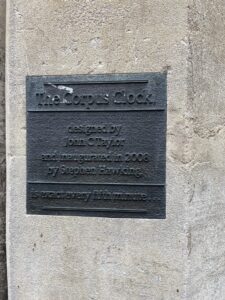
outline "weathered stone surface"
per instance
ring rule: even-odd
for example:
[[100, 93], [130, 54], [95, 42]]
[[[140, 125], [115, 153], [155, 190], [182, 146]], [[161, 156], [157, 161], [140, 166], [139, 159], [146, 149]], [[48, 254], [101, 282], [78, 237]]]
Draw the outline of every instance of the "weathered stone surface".
[[0, 0], [0, 299], [6, 299], [7, 295], [6, 266], [5, 241], [5, 94], [5, 50], [5, 0]]
[[188, 17], [190, 34], [189, 45], [189, 108], [190, 114], [188, 120], [192, 133], [191, 143], [194, 155], [188, 166], [192, 178], [190, 182], [192, 192], [187, 208], [189, 224], [188, 234], [189, 240], [189, 263], [187, 299], [200, 300], [198, 299], [215, 300], [225, 299], [225, 234], [224, 230], [225, 224], [224, 214], [225, 210], [224, 194], [225, 170], [225, 103], [224, 99], [225, 93], [225, 51], [224, 42], [225, 10], [224, 1], [195, 0], [190, 2]]
[[[7, 53], [7, 143], [8, 180], [7, 195], [8, 202], [7, 216], [8, 232], [7, 236], [8, 260], [9, 298], [22, 300], [83, 299], [109, 300], [142, 299], [166, 300], [185, 299], [223, 299], [224, 224], [223, 216], [224, 148], [224, 105], [222, 99], [224, 92], [223, 82], [224, 72], [221, 64], [223, 60], [222, 31], [224, 23], [222, 1], [199, 1], [161, 0], [157, 1], [103, 0], [76, 1], [70, 0], [10, 0], [8, 4]], [[156, 72], [168, 69], [168, 122], [167, 145], [167, 220], [145, 220], [36, 216], [26, 216], [26, 138], [25, 75], [58, 75], [102, 73]], [[214, 49], [214, 42], [219, 46]]]

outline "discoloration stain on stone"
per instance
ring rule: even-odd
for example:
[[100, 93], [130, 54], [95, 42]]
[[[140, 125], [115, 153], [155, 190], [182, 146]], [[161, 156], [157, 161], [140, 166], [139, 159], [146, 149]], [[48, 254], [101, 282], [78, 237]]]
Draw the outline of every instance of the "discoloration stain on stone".
[[189, 229], [189, 231], [187, 235], [187, 241], [188, 239], [187, 246], [188, 252], [188, 256], [190, 256], [192, 251], [192, 236], [191, 229]]

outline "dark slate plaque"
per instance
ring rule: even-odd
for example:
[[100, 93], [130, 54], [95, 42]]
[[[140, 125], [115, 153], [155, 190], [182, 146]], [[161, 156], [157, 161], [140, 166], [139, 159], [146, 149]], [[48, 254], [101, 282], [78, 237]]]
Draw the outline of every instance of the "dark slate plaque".
[[166, 141], [166, 73], [145, 73], [139, 74], [56, 76], [27, 76], [27, 213], [31, 214], [54, 215], [71, 215], [128, 218], [151, 218], [160, 219], [165, 218], [165, 163]]

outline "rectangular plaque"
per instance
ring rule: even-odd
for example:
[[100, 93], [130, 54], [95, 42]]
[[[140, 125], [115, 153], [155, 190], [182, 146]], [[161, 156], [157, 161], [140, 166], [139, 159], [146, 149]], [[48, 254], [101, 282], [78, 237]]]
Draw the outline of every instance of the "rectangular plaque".
[[165, 218], [165, 163], [166, 141], [166, 73], [144, 73], [142, 74], [86, 75], [68, 76], [27, 76], [27, 213], [31, 214], [54, 215], [71, 215], [128, 218], [149, 218], [160, 219]]

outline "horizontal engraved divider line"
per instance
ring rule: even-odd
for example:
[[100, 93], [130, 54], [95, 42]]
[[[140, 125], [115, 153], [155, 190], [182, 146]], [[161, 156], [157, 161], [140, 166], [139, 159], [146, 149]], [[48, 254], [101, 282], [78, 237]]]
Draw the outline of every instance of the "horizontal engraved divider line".
[[159, 183], [160, 184], [156, 184], [138, 183], [105, 183], [96, 183], [92, 182], [88, 183], [80, 182], [82, 183], [75, 182], [77, 183], [71, 182], [51, 182], [33, 181], [29, 181], [26, 183], [31, 184], [48, 184], [69, 185], [117, 185], [138, 186], [165, 186], [165, 184]]
[[145, 209], [126, 209], [108, 208], [91, 208], [73, 207], [62, 207], [48, 206], [44, 206], [46, 207], [42, 207], [41, 210], [66, 211], [78, 211], [95, 212], [113, 212], [130, 213], [146, 213], [149, 212]]
[[61, 112], [122, 112], [139, 111], [165, 111], [165, 108], [150, 108], [148, 109], [114, 109], [104, 109], [106, 110], [100, 109], [91, 109], [81, 110], [67, 109], [69, 110], [62, 109], [46, 110], [36, 109], [28, 109], [27, 112]]
[[101, 80], [103, 81], [83, 81], [65, 82], [47, 82], [42, 84], [47, 85], [51, 85], [49, 86], [56, 85], [85, 85], [102, 84], [137, 84], [142, 84], [150, 82], [147, 80], [117, 80], [119, 81], [113, 80], [112, 81], [106, 80], [107, 81]]

